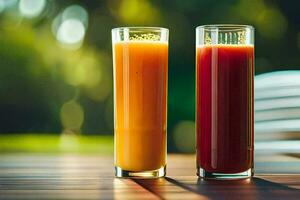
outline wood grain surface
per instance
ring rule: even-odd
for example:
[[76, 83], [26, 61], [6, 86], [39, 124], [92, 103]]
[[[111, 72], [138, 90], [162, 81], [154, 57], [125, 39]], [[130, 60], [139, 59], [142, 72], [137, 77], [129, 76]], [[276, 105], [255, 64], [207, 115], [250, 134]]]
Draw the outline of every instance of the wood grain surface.
[[199, 179], [195, 174], [195, 161], [193, 155], [168, 155], [168, 172], [166, 178], [147, 180], [116, 179], [113, 175], [113, 159], [111, 156], [91, 155], [47, 155], [25, 154], [5, 154], [0, 156], [0, 200], [37, 199], [149, 199], [289, 199], [300, 199], [300, 163], [299, 159], [280, 156], [273, 156], [272, 159], [268, 156], [264, 157], [258, 156], [256, 160], [256, 173], [255, 177], [251, 179], [230, 181], [211, 181]]

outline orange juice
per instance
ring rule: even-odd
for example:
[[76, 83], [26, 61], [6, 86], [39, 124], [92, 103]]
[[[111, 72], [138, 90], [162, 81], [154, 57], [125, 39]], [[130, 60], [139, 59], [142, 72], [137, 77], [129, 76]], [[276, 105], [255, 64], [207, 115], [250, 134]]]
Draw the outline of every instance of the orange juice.
[[125, 170], [134, 172], [156, 170], [166, 166], [166, 136], [167, 98], [168, 46], [167, 42], [153, 41], [123, 41], [113, 43], [114, 65], [114, 71], [115, 125], [115, 166]]

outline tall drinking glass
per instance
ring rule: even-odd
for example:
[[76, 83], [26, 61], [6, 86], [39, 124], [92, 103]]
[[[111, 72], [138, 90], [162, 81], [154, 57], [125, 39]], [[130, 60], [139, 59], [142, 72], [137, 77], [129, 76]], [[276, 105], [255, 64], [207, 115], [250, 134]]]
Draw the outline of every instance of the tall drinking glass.
[[115, 141], [114, 145], [115, 159], [115, 173], [116, 177], [149, 178], [153, 178], [165, 176], [166, 172], [166, 149], [167, 92], [168, 54], [168, 29], [151, 27], [125, 27], [112, 29], [113, 60], [114, 70], [114, 127]]
[[247, 178], [253, 176], [253, 90], [254, 68], [254, 31], [253, 27], [245, 25], [205, 25], [196, 28], [196, 104], [197, 109], [196, 114], [197, 158], [197, 175], [204, 178], [221, 179], [232, 179]]

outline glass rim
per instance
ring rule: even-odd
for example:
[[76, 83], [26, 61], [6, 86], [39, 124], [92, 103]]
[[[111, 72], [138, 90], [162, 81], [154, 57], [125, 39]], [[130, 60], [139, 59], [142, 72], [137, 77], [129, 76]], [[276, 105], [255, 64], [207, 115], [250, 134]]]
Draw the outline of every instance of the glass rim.
[[256, 29], [254, 27], [250, 25], [238, 24], [208, 24], [206, 25], [197, 26], [196, 29], [197, 30], [201, 29], [208, 30], [219, 29], [220, 32], [220, 30], [222, 31], [226, 30], [227, 31], [241, 29], [248, 29], [252, 30]]
[[127, 29], [127, 30], [135, 32], [134, 31], [140, 32], [139, 31], [147, 30], [149, 31], [160, 32], [164, 31], [169, 32], [169, 29], [162, 27], [148, 27], [144, 26], [146, 27], [140, 26], [133, 26], [131, 27], [120, 27], [114, 28], [113, 27], [112, 32], [121, 31], [123, 31]]

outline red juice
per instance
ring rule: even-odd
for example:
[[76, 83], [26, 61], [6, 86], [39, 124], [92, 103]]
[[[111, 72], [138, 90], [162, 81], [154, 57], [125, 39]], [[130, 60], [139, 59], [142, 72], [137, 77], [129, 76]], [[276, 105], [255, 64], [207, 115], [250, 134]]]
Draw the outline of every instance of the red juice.
[[243, 172], [253, 167], [253, 93], [254, 63], [254, 49], [253, 45], [223, 45], [206, 45], [198, 46], [196, 52], [196, 80], [197, 104], [196, 119], [197, 149], [197, 165], [208, 172], [217, 173], [238, 173]]

